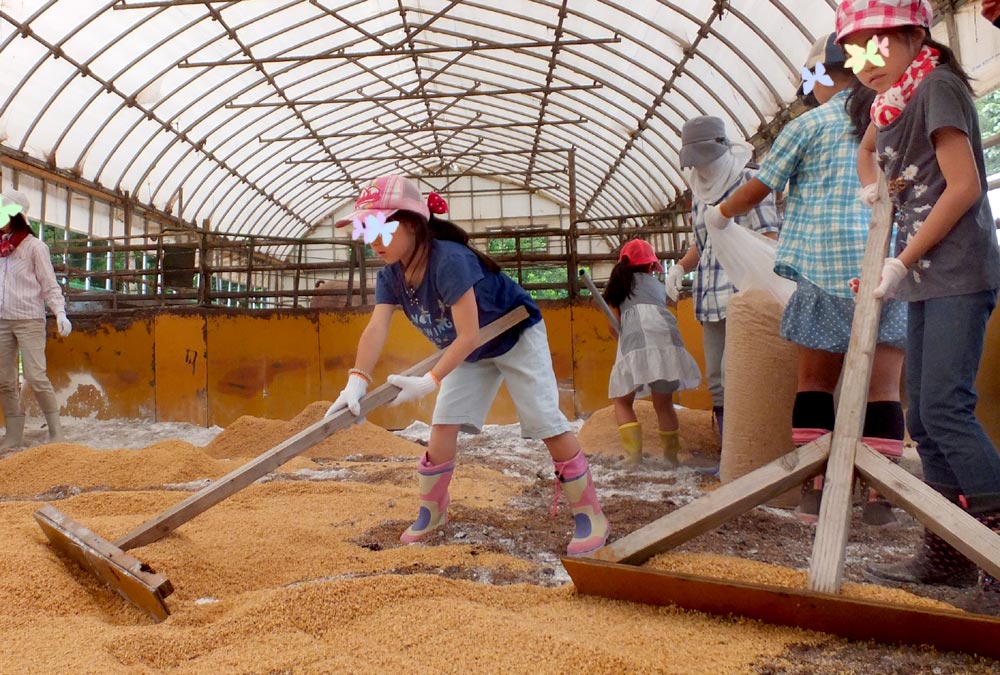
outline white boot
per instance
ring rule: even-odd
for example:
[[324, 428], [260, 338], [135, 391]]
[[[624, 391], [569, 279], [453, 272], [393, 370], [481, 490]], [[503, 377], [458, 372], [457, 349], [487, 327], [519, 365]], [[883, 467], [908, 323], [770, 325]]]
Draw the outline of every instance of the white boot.
[[49, 441], [53, 443], [61, 442], [65, 441], [62, 431], [59, 411], [57, 410], [53, 412], [44, 413], [47, 425], [49, 437]]
[[19, 415], [17, 416], [5, 416], [5, 423], [6, 434], [2, 443], [0, 443], [0, 449], [24, 447], [23, 434], [25, 423], [25, 415]]

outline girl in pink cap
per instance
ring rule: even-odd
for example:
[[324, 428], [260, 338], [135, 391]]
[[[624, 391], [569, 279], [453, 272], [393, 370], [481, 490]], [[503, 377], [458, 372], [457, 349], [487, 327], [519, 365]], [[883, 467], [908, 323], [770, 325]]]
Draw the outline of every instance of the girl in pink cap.
[[[877, 93], [871, 108], [871, 122], [859, 148], [858, 165], [865, 200], [873, 202], [878, 169], [886, 173], [897, 225], [896, 256], [885, 260], [876, 298], [894, 297], [907, 301], [906, 386], [909, 398], [907, 426], [920, 454], [925, 482], [994, 530], [1000, 532], [1000, 456], [977, 420], [975, 380], [981, 358], [987, 321], [995, 306], [1000, 285], [1000, 259], [994, 223], [986, 197], [986, 179], [980, 131], [968, 79], [949, 48], [930, 39], [933, 10], [926, 0], [848, 0], [839, 5], [836, 18], [837, 38], [852, 56], [860, 83]], [[961, 585], [975, 583], [975, 566], [938, 536], [928, 531], [916, 556], [898, 563], [869, 566], [865, 574], [874, 580]], [[1000, 615], [1000, 581], [986, 574], [969, 609]]]
[[701, 374], [696, 362], [684, 347], [676, 319], [666, 308], [666, 289], [653, 274], [664, 271], [652, 246], [644, 240], [635, 239], [627, 242], [620, 251], [619, 261], [613, 268], [603, 296], [620, 322], [616, 360], [609, 381], [609, 395], [614, 401], [615, 413], [627, 463], [634, 464], [642, 460], [642, 430], [633, 408], [636, 393], [644, 384], [650, 387], [664, 457], [674, 468], [678, 463], [677, 455], [680, 448], [678, 422], [672, 398], [673, 392], [697, 387], [700, 383]]
[[[604, 546], [610, 528], [598, 501], [587, 459], [559, 406], [558, 391], [544, 324], [538, 307], [523, 289], [500, 270], [495, 262], [470, 246], [468, 235], [458, 226], [437, 216], [448, 211], [444, 198], [433, 192], [425, 201], [417, 185], [401, 176], [393, 175], [376, 178], [361, 193], [354, 212], [336, 226], [353, 224], [355, 238], [362, 237], [385, 264], [376, 277], [376, 307], [360, 339], [354, 368], [350, 369], [347, 384], [326, 414], [346, 407], [356, 416], [387, 338], [391, 317], [397, 306], [444, 354], [430, 372], [421, 377], [389, 375], [388, 382], [402, 389], [392, 404], [416, 400], [440, 388], [436, 400], [428, 448], [417, 466], [420, 500], [417, 520], [400, 536], [403, 543], [416, 543], [447, 523], [448, 489], [454, 471], [458, 432], [479, 433], [501, 383], [505, 382], [517, 409], [523, 437], [542, 439], [555, 465], [557, 502], [560, 490], [566, 493], [574, 518], [574, 532], [567, 551], [569, 555], [584, 555]], [[478, 329], [520, 306], [527, 308], [530, 318], [476, 349]]]

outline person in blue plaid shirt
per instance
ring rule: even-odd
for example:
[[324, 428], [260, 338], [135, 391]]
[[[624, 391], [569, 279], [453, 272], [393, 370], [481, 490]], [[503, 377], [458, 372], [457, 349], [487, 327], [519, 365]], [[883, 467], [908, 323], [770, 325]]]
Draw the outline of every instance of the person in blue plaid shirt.
[[[809, 83], [819, 105], [784, 126], [756, 176], [707, 215], [710, 224], [744, 212], [765, 196], [788, 185], [787, 202], [774, 271], [798, 284], [782, 316], [781, 335], [798, 346], [798, 389], [792, 412], [793, 439], [797, 445], [806, 444], [833, 430], [835, 418], [834, 393], [849, 343], [854, 310], [851, 280], [859, 276], [872, 212], [859, 198], [860, 184], [855, 170], [860, 137], [845, 108], [855, 77], [844, 65], [844, 53], [832, 34], [816, 41], [804, 67], [811, 72], [822, 63], [831, 83], [825, 85], [819, 77]], [[879, 335], [869, 389], [863, 435], [865, 443], [893, 459], [902, 455], [904, 422], [899, 390], [906, 330], [905, 305], [890, 300], [882, 305]], [[890, 503], [869, 489], [862, 515], [864, 521], [877, 526], [895, 522]], [[797, 515], [804, 521], [812, 523], [818, 518], [822, 476], [806, 481]], [[871, 98], [854, 103], [860, 110], [870, 105]]]
[[[693, 288], [696, 318], [702, 323], [706, 382], [713, 401], [713, 410], [721, 438], [723, 423], [724, 378], [723, 363], [726, 329], [726, 311], [729, 300], [736, 290], [715, 256], [705, 225], [706, 208], [725, 198], [755, 175], [756, 171], [746, 166], [753, 154], [753, 147], [746, 143], [729, 141], [723, 120], [712, 116], [699, 116], [687, 121], [682, 128], [680, 163], [693, 195], [692, 225], [695, 241], [688, 251], [667, 273], [667, 294], [676, 302], [684, 275], [696, 269]], [[741, 225], [776, 239], [781, 226], [773, 196], [767, 195], [736, 220]]]

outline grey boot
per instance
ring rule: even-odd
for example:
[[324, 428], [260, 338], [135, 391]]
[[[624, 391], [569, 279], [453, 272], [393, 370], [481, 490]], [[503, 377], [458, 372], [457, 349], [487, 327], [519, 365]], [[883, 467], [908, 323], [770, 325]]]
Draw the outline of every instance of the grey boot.
[[25, 415], [13, 415], [5, 417], [5, 423], [6, 434], [2, 443], [0, 443], [0, 449], [15, 448], [24, 446], [23, 434], [25, 423]]
[[59, 411], [57, 409], [56, 411], [43, 413], [46, 420], [50, 442], [56, 443], [65, 441], [62, 431]]
[[[978, 578], [978, 570], [975, 564], [939, 536], [925, 528], [922, 544], [913, 556], [896, 563], [871, 563], [861, 572], [865, 578], [876, 583], [884, 583], [888, 582], [950, 586], [960, 588], [976, 585]], [[956, 488], [927, 483], [954, 504], [962, 506], [961, 497]]]
[[[1000, 617], [1000, 580], [983, 570], [980, 580], [980, 587], [977, 593], [965, 603], [963, 608], [969, 612]], [[975, 515], [976, 519], [1000, 535], [1000, 513]]]

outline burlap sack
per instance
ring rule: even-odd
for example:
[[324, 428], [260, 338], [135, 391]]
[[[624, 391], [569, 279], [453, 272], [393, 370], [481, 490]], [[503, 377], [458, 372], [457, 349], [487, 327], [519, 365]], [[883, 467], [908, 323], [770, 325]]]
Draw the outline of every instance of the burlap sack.
[[[729, 482], [785, 454], [795, 447], [792, 441], [791, 414], [797, 387], [797, 358], [795, 345], [779, 337], [779, 328], [783, 308], [769, 292], [753, 290], [736, 294], [728, 303], [725, 352], [724, 431], [719, 475], [723, 483]], [[768, 502], [772, 506], [794, 508], [798, 502], [800, 491], [796, 488]]]

